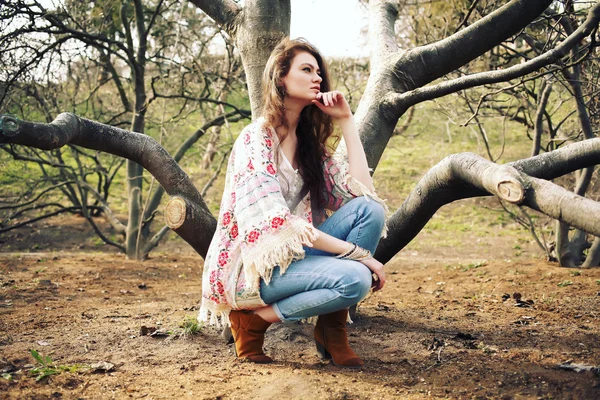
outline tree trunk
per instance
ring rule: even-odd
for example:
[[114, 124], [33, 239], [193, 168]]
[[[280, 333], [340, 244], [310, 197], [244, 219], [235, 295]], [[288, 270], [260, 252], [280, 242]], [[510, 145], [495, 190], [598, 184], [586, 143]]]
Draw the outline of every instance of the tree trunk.
[[253, 119], [257, 118], [262, 110], [262, 77], [268, 57], [275, 46], [283, 37], [289, 35], [291, 14], [290, 0], [246, 0], [236, 27], [235, 41], [240, 53], [246, 77]]

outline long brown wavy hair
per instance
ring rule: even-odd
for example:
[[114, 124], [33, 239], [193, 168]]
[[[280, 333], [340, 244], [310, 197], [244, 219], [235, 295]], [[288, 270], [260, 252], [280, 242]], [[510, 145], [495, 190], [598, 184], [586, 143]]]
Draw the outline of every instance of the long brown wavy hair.
[[[325, 186], [322, 162], [327, 146], [329, 138], [333, 135], [333, 119], [314, 105], [309, 105], [302, 110], [296, 131], [298, 143], [296, 150], [296, 160], [298, 161], [299, 171], [304, 181], [302, 193], [310, 192], [314, 220], [319, 221], [322, 217], [319, 213], [320, 208], [324, 205], [325, 198], [324, 194]], [[275, 129], [281, 126], [288, 130], [288, 122], [285, 116], [284, 99], [286, 92], [282, 79], [288, 74], [294, 57], [301, 52], [310, 53], [317, 61], [322, 80], [320, 84], [321, 93], [330, 91], [330, 78], [328, 73], [327, 66], [318, 50], [303, 38], [293, 39], [286, 37], [274, 48], [266, 65], [262, 80], [264, 105], [262, 115], [268, 125]], [[285, 135], [279, 138], [281, 143], [285, 139]]]

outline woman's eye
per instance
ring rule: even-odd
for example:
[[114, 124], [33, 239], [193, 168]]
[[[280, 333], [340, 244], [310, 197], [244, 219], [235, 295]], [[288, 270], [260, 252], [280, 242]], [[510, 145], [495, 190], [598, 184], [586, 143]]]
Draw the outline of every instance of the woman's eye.
[[305, 67], [304, 69], [303, 67], [303, 71], [310, 72], [311, 72], [310, 68], [309, 67]]

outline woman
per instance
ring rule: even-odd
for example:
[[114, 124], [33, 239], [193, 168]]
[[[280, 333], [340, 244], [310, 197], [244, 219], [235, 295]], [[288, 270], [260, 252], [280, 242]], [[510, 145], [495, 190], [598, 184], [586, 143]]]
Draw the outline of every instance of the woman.
[[[203, 295], [199, 318], [212, 324], [229, 323], [235, 342], [236, 356], [258, 363], [273, 362], [263, 351], [264, 333], [272, 323], [318, 317], [314, 333], [318, 351], [325, 357], [331, 357], [336, 365], [355, 368], [363, 366], [363, 361], [349, 348], [345, 326], [349, 308], [365, 297], [372, 286], [379, 291], [385, 284], [383, 265], [372, 257], [384, 227], [383, 202], [375, 195], [366, 159], [348, 103], [340, 92], [330, 90], [326, 66], [317, 50], [306, 41], [285, 38], [275, 48], [266, 66], [263, 78], [264, 106], [262, 117], [245, 128], [236, 141], [230, 157], [217, 229], [206, 258], [203, 275]], [[338, 162], [330, 156], [326, 146], [333, 132], [333, 119], [339, 124], [347, 147], [348, 162]]]

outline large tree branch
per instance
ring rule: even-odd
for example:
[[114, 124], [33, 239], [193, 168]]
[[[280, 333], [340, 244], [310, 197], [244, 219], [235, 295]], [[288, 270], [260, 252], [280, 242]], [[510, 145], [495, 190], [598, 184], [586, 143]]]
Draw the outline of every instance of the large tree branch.
[[[464, 29], [440, 41], [415, 49], [406, 56], [414, 60], [417, 74], [411, 74], [413, 80], [417, 87], [437, 79], [477, 58], [527, 26], [533, 19], [541, 14], [554, 0], [513, 0]], [[401, 64], [403, 57], [398, 57]]]
[[[490, 195], [489, 185], [483, 185], [484, 178], [480, 171], [494, 171], [500, 167], [478, 156], [468, 153], [461, 153], [447, 157], [427, 172], [401, 206], [388, 221], [389, 230], [387, 238], [383, 239], [380, 243], [375, 256], [380, 261], [387, 262], [414, 238], [439, 208], [456, 200]], [[546, 180], [553, 179], [582, 168], [598, 165], [600, 158], [600, 137], [568, 145], [558, 150], [508, 164], [517, 171], [531, 177]], [[553, 185], [552, 189], [557, 197], [553, 201], [560, 204], [558, 212], [551, 203], [547, 203], [534, 194], [530, 194], [525, 204], [554, 216], [560, 217], [566, 204], [555, 200], [573, 195]], [[582, 226], [581, 219], [598, 220], [600, 214], [594, 214], [593, 219], [588, 211], [574, 226]], [[530, 186], [535, 189], [546, 190], [537, 180]]]
[[[399, 119], [411, 104], [407, 101], [403, 103], [391, 96], [418, 88], [456, 69], [483, 54], [522, 29], [545, 10], [552, 0], [514, 0], [466, 28], [441, 41], [387, 57], [371, 56], [371, 74], [355, 116], [370, 168], [376, 168]], [[385, 36], [370, 38], [371, 42], [388, 41], [393, 30], [390, 19], [379, 18], [388, 25], [378, 31]], [[372, 9], [384, 16], [386, 3], [379, 0], [372, 0]], [[379, 32], [376, 30], [368, 34], [373, 35]]]
[[14, 143], [46, 150], [54, 149], [70, 144], [105, 152], [126, 158], [142, 166], [150, 172], [165, 189], [169, 195], [184, 199], [194, 207], [194, 213], [189, 215], [182, 227], [175, 231], [196, 250], [201, 256], [205, 256], [216, 226], [216, 220], [210, 212], [200, 194], [190, 179], [162, 146], [149, 136], [109, 126], [75, 116], [69, 113], [62, 113], [52, 123], [44, 124], [21, 121], [6, 116], [0, 120], [0, 143]]
[[229, 34], [233, 36], [235, 31], [236, 19], [242, 10], [242, 8], [232, 0], [190, 0], [190, 2], [197, 6], [218, 24]]
[[371, 0], [369, 4], [369, 45], [371, 53], [370, 57], [372, 66], [383, 65], [385, 60], [389, 55], [398, 52], [398, 47], [396, 40], [394, 28], [395, 22], [398, 16], [398, 5], [397, 1], [381, 0]]
[[429, 86], [412, 90], [401, 94], [391, 94], [385, 99], [385, 104], [391, 107], [405, 108], [420, 102], [437, 98], [468, 88], [488, 84], [503, 82], [520, 77], [540, 69], [558, 60], [568, 54], [571, 49], [576, 46], [596, 29], [600, 20], [600, 2], [590, 9], [586, 20], [579, 28], [570, 35], [557, 47], [524, 63], [502, 70], [490, 71], [468, 75], [452, 80]]
[[[216, 126], [220, 126], [227, 121], [232, 122], [236, 122], [244, 118], [250, 118], [250, 112], [246, 110], [237, 110], [218, 117], [206, 123], [185, 140], [177, 150], [173, 158], [175, 162], [179, 162], [190, 148], [205, 134], [206, 130]], [[152, 196], [145, 210], [143, 219], [148, 220], [159, 206], [165, 189], [161, 186], [159, 186]]]

